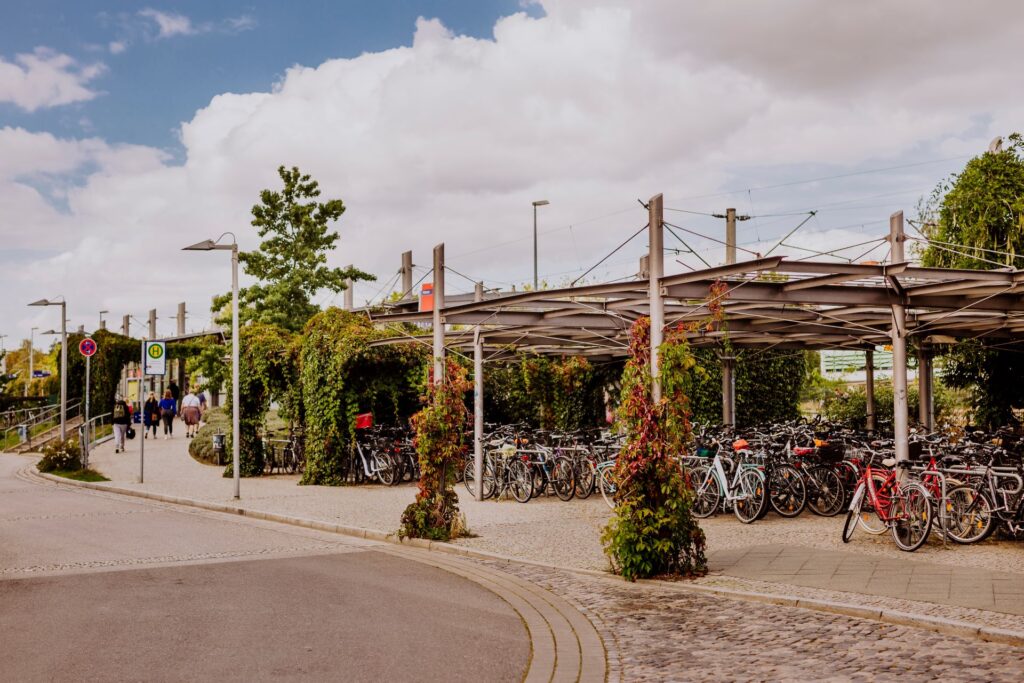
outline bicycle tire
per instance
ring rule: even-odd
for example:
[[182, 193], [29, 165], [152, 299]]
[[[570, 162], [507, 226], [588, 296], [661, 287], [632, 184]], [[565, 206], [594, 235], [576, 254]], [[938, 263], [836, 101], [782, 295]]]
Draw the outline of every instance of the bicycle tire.
[[691, 509], [691, 514], [695, 517], [703, 519], [711, 517], [718, 509], [721, 503], [721, 491], [717, 478], [711, 474], [711, 470], [706, 466], [699, 466], [690, 470], [690, 481], [697, 483], [694, 487], [695, 496]]
[[598, 469], [598, 483], [602, 497], [609, 508], [615, 509], [615, 495], [617, 488], [613, 479], [613, 468], [609, 467]]
[[767, 488], [763, 475], [759, 470], [751, 469], [746, 469], [740, 473], [737, 481], [741, 496], [734, 501], [734, 514], [742, 523], [749, 524], [762, 517], [767, 505]]
[[[861, 502], [860, 510], [858, 516], [859, 525], [862, 530], [871, 535], [880, 535], [885, 533], [888, 527], [875, 510], [870, 497], [865, 489], [865, 495]], [[875, 483], [876, 492], [886, 481], [886, 476], [876, 472], [872, 472], [872, 478]]]
[[521, 460], [517, 459], [512, 459], [507, 464], [507, 473], [510, 490], [514, 499], [520, 503], [527, 503], [532, 497], [532, 478], [525, 463]]
[[947, 521], [944, 529], [950, 539], [957, 543], [964, 544], [970, 544], [978, 542], [986, 538], [991, 534], [995, 521], [992, 511], [992, 504], [983, 492], [975, 491], [971, 486], [958, 486], [947, 492], [946, 499], [946, 508], [947, 520], [951, 512], [955, 514], [955, 522]]
[[577, 473], [575, 489], [575, 496], [580, 499], [588, 499], [593, 493], [595, 488], [596, 478], [596, 470], [594, 462], [588, 458], [580, 462], [576, 469]]
[[804, 479], [797, 469], [789, 465], [782, 465], [772, 468], [772, 474], [769, 483], [769, 498], [772, 509], [781, 516], [787, 518], [793, 518], [799, 515], [807, 505], [807, 487]]
[[826, 466], [818, 466], [810, 469], [807, 478], [809, 489], [807, 506], [813, 514], [825, 517], [834, 517], [842, 510], [847, 498], [844, 485], [842, 479], [834, 468]]
[[843, 543], [849, 543], [855, 531], [860, 525], [860, 513], [864, 498], [866, 494], [866, 486], [862, 483], [857, 486], [852, 495], [849, 507], [842, 531], [842, 539]]
[[573, 497], [575, 486], [575, 476], [573, 464], [566, 456], [560, 456], [554, 460], [552, 475], [552, 484], [558, 498], [563, 501], [568, 501]]
[[927, 541], [933, 522], [932, 508], [930, 497], [924, 486], [916, 483], [912, 483], [905, 486], [903, 490], [894, 502], [894, 511], [896, 519], [891, 526], [891, 532], [897, 547], [906, 552], [914, 552]]

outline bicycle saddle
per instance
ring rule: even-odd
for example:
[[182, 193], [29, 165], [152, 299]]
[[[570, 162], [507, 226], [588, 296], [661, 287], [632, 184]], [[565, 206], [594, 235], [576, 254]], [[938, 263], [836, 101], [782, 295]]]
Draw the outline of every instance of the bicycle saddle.
[[886, 458], [882, 460], [882, 466], [889, 468], [893, 467], [896, 463], [896, 458]]

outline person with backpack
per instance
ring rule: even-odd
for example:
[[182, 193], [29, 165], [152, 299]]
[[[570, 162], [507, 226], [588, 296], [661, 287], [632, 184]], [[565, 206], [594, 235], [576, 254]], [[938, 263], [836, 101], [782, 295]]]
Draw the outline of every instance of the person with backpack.
[[115, 453], [123, 452], [125, 449], [125, 437], [130, 426], [132, 418], [131, 411], [126, 401], [119, 394], [116, 395], [114, 405], [112, 409], [112, 419], [115, 447]]
[[173, 397], [172, 393], [169, 389], [164, 391], [164, 398], [159, 402], [160, 416], [164, 426], [164, 439], [167, 440], [173, 436], [173, 421], [177, 412], [175, 399]]

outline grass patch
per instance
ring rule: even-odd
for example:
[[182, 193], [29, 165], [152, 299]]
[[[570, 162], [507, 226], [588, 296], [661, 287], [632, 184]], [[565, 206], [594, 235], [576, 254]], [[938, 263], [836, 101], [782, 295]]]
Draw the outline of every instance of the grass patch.
[[106, 477], [93, 469], [82, 469], [78, 470], [55, 470], [49, 473], [62, 477], [75, 480], [89, 482], [96, 482], [111, 481]]

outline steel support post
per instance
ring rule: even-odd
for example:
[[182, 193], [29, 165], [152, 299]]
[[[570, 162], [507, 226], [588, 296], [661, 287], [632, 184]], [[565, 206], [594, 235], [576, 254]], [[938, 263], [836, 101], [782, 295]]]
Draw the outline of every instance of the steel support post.
[[[345, 289], [343, 295], [343, 310], [350, 311], [354, 309], [354, 303], [353, 281], [350, 277], [345, 280]], [[350, 269], [353, 267], [351, 263], [348, 267]]]
[[735, 357], [731, 356], [723, 356], [721, 359], [722, 389], [722, 420], [724, 425], [731, 427], [735, 426], [736, 419], [735, 410]]
[[736, 212], [735, 208], [728, 208], [726, 211], [726, 265], [736, 263]]
[[407, 251], [402, 253], [401, 260], [401, 277], [403, 298], [407, 297], [412, 295], [413, 281], [413, 268], [412, 251]]
[[442, 243], [434, 247], [433, 254], [433, 306], [432, 310], [433, 324], [433, 339], [434, 383], [439, 384], [443, 381], [445, 372], [445, 333], [442, 312], [444, 305], [444, 277], [445, 273], [444, 256], [444, 244]]
[[877, 427], [875, 395], [874, 390], [874, 350], [867, 350], [865, 353], [865, 384], [866, 406], [866, 428], [869, 433], [874, 433]]
[[240, 361], [239, 298], [238, 270], [239, 258], [237, 240], [231, 248], [232, 274], [232, 437], [232, 449], [234, 488], [234, 499], [240, 499]]
[[927, 431], [932, 431], [934, 427], [933, 398], [933, 377], [932, 356], [930, 350], [922, 344], [917, 348], [918, 375], [919, 411], [918, 416], [920, 425]]
[[661, 400], [662, 389], [660, 379], [659, 348], [663, 340], [664, 316], [664, 305], [661, 288], [664, 264], [663, 233], [663, 195], [659, 193], [651, 198], [648, 205], [649, 213], [649, 246], [648, 259], [650, 322], [650, 356], [651, 390], [652, 400], [656, 403]]
[[[909, 437], [907, 387], [906, 326], [906, 313], [904, 305], [896, 304], [891, 306], [892, 312], [891, 341], [893, 349], [893, 383], [894, 399], [893, 416], [895, 451], [897, 461], [906, 461], [909, 456]], [[891, 255], [893, 264], [905, 262], [904, 247], [905, 237], [903, 227], [903, 212], [899, 211], [890, 216], [890, 233]]]
[[68, 358], [67, 341], [67, 328], [66, 301], [62, 300], [60, 305], [61, 307], [61, 340], [60, 397], [61, 408], [60, 425], [60, 432], [62, 441], [66, 440], [67, 404], [67, 374], [68, 370], [67, 363]]
[[[483, 340], [481, 333], [481, 327], [477, 325], [474, 332], [474, 472], [474, 480], [476, 484], [476, 497], [478, 501], [483, 501], [483, 487], [482, 483], [483, 471], [483, 443], [484, 399]], [[478, 302], [483, 300], [483, 283], [477, 282], [475, 289], [475, 295], [474, 300]]]

